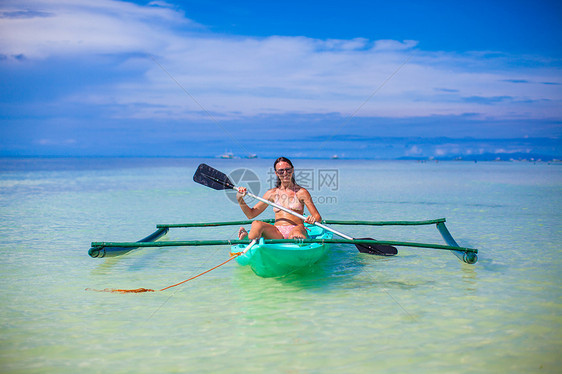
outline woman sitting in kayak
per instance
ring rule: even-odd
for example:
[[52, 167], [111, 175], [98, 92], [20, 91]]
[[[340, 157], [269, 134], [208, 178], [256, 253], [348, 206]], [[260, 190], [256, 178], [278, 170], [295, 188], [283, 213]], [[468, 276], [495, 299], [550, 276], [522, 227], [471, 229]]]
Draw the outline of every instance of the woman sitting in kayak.
[[[296, 184], [294, 176], [294, 168], [292, 162], [288, 159], [284, 157], [280, 157], [274, 163], [275, 172], [277, 176], [276, 187], [269, 190], [264, 194], [263, 198], [303, 215], [305, 205], [310, 214], [305, 221], [310, 224], [321, 221], [321, 217], [312, 200], [310, 193], [304, 188]], [[249, 234], [242, 226], [239, 231], [239, 239], [247, 237], [252, 240], [262, 237], [269, 239], [279, 239], [306, 238], [307, 235], [303, 220], [293, 215], [274, 207], [275, 217], [275, 226], [261, 221], [253, 221]], [[243, 198], [246, 194], [246, 188], [240, 187], [237, 196], [237, 200], [242, 210], [247, 217], [251, 219], [261, 214], [268, 206], [266, 203], [260, 201], [252, 209], [247, 205]]]

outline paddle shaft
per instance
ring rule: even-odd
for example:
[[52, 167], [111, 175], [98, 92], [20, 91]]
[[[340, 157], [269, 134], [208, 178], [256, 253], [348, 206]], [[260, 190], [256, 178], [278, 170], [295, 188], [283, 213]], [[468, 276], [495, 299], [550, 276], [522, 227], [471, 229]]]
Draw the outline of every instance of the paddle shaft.
[[248, 245], [240, 254], [241, 255], [242, 255], [249, 251], [258, 241], [258, 239], [253, 239]]
[[[293, 215], [304, 220], [306, 220], [307, 217], [291, 210], [278, 204], [272, 202], [255, 195], [247, 191], [247, 195], [248, 195], [256, 199], [276, 208]], [[353, 238], [336, 230], [322, 224], [318, 222], [314, 222], [315, 225], [333, 233], [342, 237], [348, 240], [353, 240]]]

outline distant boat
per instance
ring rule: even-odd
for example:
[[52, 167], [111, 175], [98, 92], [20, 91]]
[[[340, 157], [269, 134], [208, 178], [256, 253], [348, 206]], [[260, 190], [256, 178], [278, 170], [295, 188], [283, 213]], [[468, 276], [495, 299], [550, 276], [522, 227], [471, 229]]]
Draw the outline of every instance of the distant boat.
[[219, 158], [224, 159], [232, 159], [234, 158], [234, 154], [231, 152], [227, 152], [223, 153], [223, 154], [219, 156]]
[[330, 158], [333, 159], [339, 159], [340, 157], [336, 154], [335, 154]]
[[250, 154], [246, 157], [249, 159], [256, 159], [258, 158], [257, 154]]

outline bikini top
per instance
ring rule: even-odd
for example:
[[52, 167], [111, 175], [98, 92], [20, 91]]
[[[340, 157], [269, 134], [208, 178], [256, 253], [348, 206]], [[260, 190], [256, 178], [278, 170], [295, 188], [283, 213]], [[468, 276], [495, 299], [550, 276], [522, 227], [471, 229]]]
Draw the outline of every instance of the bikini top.
[[[304, 209], [303, 205], [296, 195], [296, 191], [293, 198], [289, 198], [285, 193], [282, 194], [277, 190], [273, 201], [277, 204], [294, 211], [303, 211]], [[275, 213], [277, 213], [282, 210], [274, 207], [273, 209]]]

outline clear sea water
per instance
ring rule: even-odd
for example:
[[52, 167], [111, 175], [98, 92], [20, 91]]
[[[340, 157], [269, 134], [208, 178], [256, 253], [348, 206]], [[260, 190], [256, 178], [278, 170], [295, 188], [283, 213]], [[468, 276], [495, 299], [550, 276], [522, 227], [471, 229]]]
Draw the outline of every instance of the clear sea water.
[[[91, 241], [135, 241], [153, 232], [157, 223], [220, 221], [245, 219], [239, 208], [222, 192], [202, 187], [191, 180], [196, 167], [202, 161], [228, 173], [243, 167], [256, 173], [263, 194], [272, 160], [122, 159], [4, 159], [0, 161], [0, 371], [8, 373], [243, 373], [505, 373], [560, 373], [562, 342], [562, 164], [540, 163], [399, 162], [344, 160], [293, 160], [308, 183], [324, 219], [359, 220], [419, 220], [446, 217], [449, 230], [460, 245], [479, 249], [479, 262], [468, 266], [445, 250], [401, 248], [397, 257], [383, 258], [358, 253], [354, 247], [332, 245], [330, 255], [308, 273], [277, 279], [263, 279], [233, 261], [187, 284], [162, 292], [126, 295], [85, 291], [89, 288], [162, 288], [208, 269], [228, 258], [227, 246], [143, 249], [118, 258], [94, 259], [86, 255]], [[444, 244], [435, 227], [337, 227], [352, 236]], [[167, 240], [235, 238], [237, 227], [171, 230]]]

